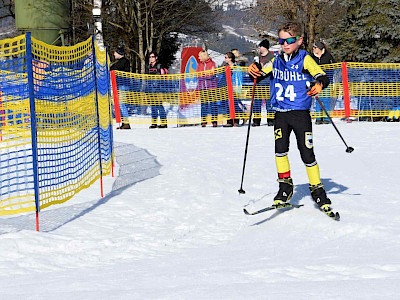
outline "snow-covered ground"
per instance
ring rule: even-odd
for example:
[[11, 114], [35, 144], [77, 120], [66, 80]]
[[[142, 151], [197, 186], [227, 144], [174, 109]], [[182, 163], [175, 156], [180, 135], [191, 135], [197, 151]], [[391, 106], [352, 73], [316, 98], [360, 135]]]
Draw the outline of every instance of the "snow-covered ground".
[[315, 149], [323, 181], [333, 203], [333, 208], [341, 213], [341, 222], [335, 222], [319, 211], [313, 203], [308, 191], [307, 175], [293, 139], [289, 156], [295, 188], [293, 203], [305, 204], [302, 208], [249, 216], [243, 214], [243, 208], [254, 210], [270, 205], [277, 189], [272, 127], [264, 126], [251, 128], [249, 150], [244, 183], [245, 195], [238, 195], [247, 127], [230, 128], [190, 127], [149, 130], [143, 126], [131, 130], [114, 132], [118, 165], [115, 178], [105, 178], [107, 195], [101, 200], [98, 183], [66, 203], [40, 212], [41, 232], [35, 232], [34, 214], [0, 218], [0, 299], [289, 299], [397, 299], [400, 294], [400, 201], [398, 197], [400, 161], [400, 127], [398, 123], [343, 123], [337, 120], [337, 125], [348, 144], [356, 149], [350, 155], [331, 125], [314, 126]]

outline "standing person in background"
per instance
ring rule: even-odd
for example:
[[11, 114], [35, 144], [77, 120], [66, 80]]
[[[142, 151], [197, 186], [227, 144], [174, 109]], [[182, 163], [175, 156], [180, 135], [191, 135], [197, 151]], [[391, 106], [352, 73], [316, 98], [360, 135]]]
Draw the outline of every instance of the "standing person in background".
[[214, 94], [208, 91], [212, 89], [216, 89], [218, 85], [217, 80], [214, 73], [214, 69], [216, 68], [215, 62], [211, 59], [206, 50], [201, 50], [198, 55], [200, 62], [197, 67], [196, 72], [201, 72], [208, 71], [210, 72], [203, 73], [198, 79], [198, 88], [200, 89], [201, 109], [201, 123], [202, 127], [205, 127], [207, 123], [207, 118], [208, 114], [211, 114], [213, 127], [217, 127], [217, 120], [218, 112], [217, 105], [214, 98]]
[[[263, 66], [270, 62], [274, 57], [275, 55], [274, 53], [268, 50], [270, 46], [268, 39], [263, 39], [258, 46], [259, 54], [259, 63]], [[256, 116], [258, 117], [254, 117], [253, 121], [252, 126], [260, 126], [261, 122], [261, 111], [262, 99], [254, 99], [254, 103], [253, 112], [258, 115]], [[270, 99], [266, 99], [266, 108], [268, 113], [272, 113], [273, 111], [271, 107], [271, 104]], [[273, 126], [275, 120], [271, 118], [267, 118], [267, 122], [268, 126]]]
[[[165, 109], [163, 105], [163, 99], [161, 91], [159, 82], [154, 78], [148, 78], [148, 91], [150, 99], [151, 105], [152, 125], [148, 128], [152, 129], [157, 128], [167, 128], [167, 121]], [[155, 75], [165, 75], [165, 71], [158, 62], [158, 57], [155, 52], [151, 52], [149, 56], [149, 64], [146, 69], [146, 74]], [[160, 125], [157, 126], [158, 115], [160, 118]]]
[[238, 49], [233, 49], [229, 52], [232, 52], [234, 54], [236, 63], [238, 66], [243, 67], [247, 65], [245, 64], [249, 61], [248, 60], [246, 57], [242, 56]]
[[[242, 108], [244, 107], [239, 98], [241, 91], [243, 80], [243, 75], [241, 71], [234, 68], [238, 65], [237, 64], [235, 60], [235, 55], [231, 52], [227, 52], [225, 55], [225, 61], [226, 65], [232, 68], [233, 67], [233, 69], [231, 69], [233, 90], [234, 90], [234, 100], [235, 114], [244, 112]], [[239, 120], [240, 119], [236, 118], [234, 120], [230, 119], [227, 120], [227, 125], [226, 123], [225, 127], [233, 127], [233, 123], [235, 123], [235, 125], [239, 125]], [[229, 113], [229, 104], [228, 106], [228, 115]]]
[[[130, 124], [124, 122], [128, 122], [129, 113], [128, 110], [128, 105], [126, 102], [125, 92], [129, 90], [129, 86], [124, 82], [118, 86], [118, 90], [122, 91], [119, 99], [120, 105], [121, 116], [123, 119], [122, 125], [116, 129], [131, 129]], [[125, 52], [124, 47], [119, 47], [115, 49], [114, 54], [115, 61], [110, 65], [110, 70], [116, 70], [126, 72], [130, 72], [130, 64], [129, 60], [125, 56]]]
[[[232, 52], [234, 55], [237, 66], [241, 67], [245, 67], [248, 62], [248, 59], [241, 54], [238, 49], [233, 49], [229, 52]], [[246, 92], [243, 96], [242, 91], [240, 91], [237, 96], [238, 98], [238, 106], [242, 108], [243, 112], [248, 110], [241, 100], [244, 99], [246, 99]], [[243, 125], [247, 122], [248, 118], [243, 118], [243, 122], [242, 125]], [[242, 84], [243, 82], [243, 73], [242, 75]], [[235, 104], [236, 106], [236, 101]]]
[[[321, 42], [317, 41], [316, 41], [313, 46], [313, 52], [310, 56], [316, 61], [318, 65], [329, 64], [335, 63], [335, 61], [332, 55], [327, 51], [326, 46], [326, 45]], [[331, 98], [329, 97], [320, 97], [320, 99], [327, 111], [330, 111], [331, 107]], [[328, 124], [330, 123], [329, 118], [325, 117], [321, 118], [317, 118], [315, 124], [319, 125], [322, 124]], [[318, 102], [316, 104], [316, 112], [323, 112], [322, 108]]]
[[326, 46], [324, 43], [317, 41], [316, 41], [313, 46], [313, 53], [309, 55], [316, 61], [318, 65], [329, 64], [335, 63], [336, 62], [332, 55], [327, 51]]

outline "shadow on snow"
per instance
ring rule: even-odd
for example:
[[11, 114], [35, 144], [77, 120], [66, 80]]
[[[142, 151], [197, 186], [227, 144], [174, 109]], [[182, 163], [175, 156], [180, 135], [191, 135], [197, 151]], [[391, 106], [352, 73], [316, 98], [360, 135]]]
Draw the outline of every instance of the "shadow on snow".
[[[157, 176], [160, 174], [159, 170], [161, 166], [155, 157], [145, 149], [139, 148], [131, 144], [119, 143], [115, 143], [115, 155], [117, 163], [120, 167], [118, 176], [113, 184], [112, 191], [104, 197], [93, 201], [57, 208], [41, 211], [39, 216], [40, 220], [40, 232], [51, 232], [77, 219], [94, 210], [98, 207], [106, 203], [111, 199], [116, 197], [126, 189], [138, 183]], [[0, 234], [25, 230], [34, 230], [36, 225], [36, 213], [7, 218], [0, 221]]]

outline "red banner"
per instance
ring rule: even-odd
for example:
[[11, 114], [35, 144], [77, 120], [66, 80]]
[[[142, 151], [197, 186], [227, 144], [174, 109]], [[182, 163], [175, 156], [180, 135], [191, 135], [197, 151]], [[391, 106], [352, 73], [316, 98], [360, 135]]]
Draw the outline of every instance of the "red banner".
[[199, 97], [199, 93], [197, 87], [198, 81], [195, 74], [199, 60], [198, 56], [199, 52], [203, 50], [201, 47], [186, 47], [188, 48], [183, 48], [181, 56], [181, 73], [186, 75], [182, 78], [180, 86], [180, 104], [182, 108], [195, 102]]

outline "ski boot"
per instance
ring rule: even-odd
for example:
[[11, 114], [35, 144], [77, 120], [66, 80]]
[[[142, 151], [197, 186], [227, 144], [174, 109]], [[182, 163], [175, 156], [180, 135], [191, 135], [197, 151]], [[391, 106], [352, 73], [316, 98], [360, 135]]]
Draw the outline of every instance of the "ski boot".
[[288, 178], [280, 178], [277, 180], [279, 183], [279, 190], [277, 194], [274, 198], [274, 206], [279, 207], [285, 207], [291, 198], [293, 194], [293, 185], [292, 178], [290, 177]]
[[322, 183], [320, 183], [316, 185], [309, 185], [309, 188], [313, 199], [319, 207], [319, 208], [325, 212], [329, 215], [329, 213], [331, 210], [330, 206], [331, 202], [329, 198], [327, 197], [325, 189]]

